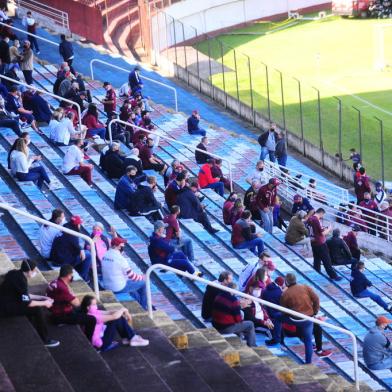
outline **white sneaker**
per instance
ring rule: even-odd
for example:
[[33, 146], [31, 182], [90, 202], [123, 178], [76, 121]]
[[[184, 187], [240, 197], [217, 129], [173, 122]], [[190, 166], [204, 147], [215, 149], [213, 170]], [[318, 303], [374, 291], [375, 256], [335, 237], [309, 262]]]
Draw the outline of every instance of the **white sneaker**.
[[130, 344], [130, 346], [135, 347], [141, 347], [148, 346], [149, 344], [149, 340], [145, 339], [143, 339], [140, 335], [136, 335], [131, 339]]

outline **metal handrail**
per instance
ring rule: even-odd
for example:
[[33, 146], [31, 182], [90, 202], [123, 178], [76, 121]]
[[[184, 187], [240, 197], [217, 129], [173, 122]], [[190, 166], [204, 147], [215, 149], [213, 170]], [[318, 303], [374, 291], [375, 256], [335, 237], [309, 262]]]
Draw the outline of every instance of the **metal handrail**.
[[[128, 73], [132, 71], [126, 69], [99, 59], [92, 59], [90, 62], [90, 71], [91, 79], [94, 79], [93, 67], [93, 63], [97, 62], [108, 66]], [[174, 94], [175, 104], [175, 111], [178, 112], [178, 105], [177, 92], [176, 88], [173, 87], [166, 84], [147, 77], [142, 75], [141, 74], [142, 79], [144, 79], [156, 84], [172, 90]]]
[[93, 273], [93, 277], [94, 291], [97, 298], [99, 301], [99, 290], [97, 269], [96, 256], [96, 252], [95, 245], [93, 239], [88, 236], [49, 221], [31, 214], [22, 210], [13, 207], [5, 203], [0, 202], [0, 209], [3, 209], [13, 213], [13, 214], [17, 214], [33, 220], [44, 225], [52, 227], [58, 230], [82, 239], [90, 244], [91, 250], [92, 267]]
[[170, 271], [176, 274], [187, 278], [191, 280], [197, 281], [216, 288], [220, 290], [225, 291], [237, 296], [248, 299], [268, 307], [301, 319], [307, 320], [325, 327], [338, 331], [347, 335], [352, 339], [353, 347], [353, 357], [354, 371], [355, 387], [358, 392], [359, 390], [358, 353], [358, 349], [356, 337], [351, 331], [345, 329], [313, 317], [309, 316], [303, 314], [281, 306], [261, 299], [239, 291], [199, 277], [195, 275], [161, 264], [155, 264], [150, 266], [146, 272], [146, 283], [147, 305], [148, 313], [150, 318], [154, 319], [152, 304], [151, 281], [151, 273], [157, 270], [163, 270]]
[[[155, 135], [173, 143], [173, 142], [189, 148], [189, 144], [184, 143], [175, 139], [165, 136], [158, 132], [151, 131], [146, 129], [129, 123], [118, 119], [114, 119], [109, 122], [108, 127], [109, 139], [112, 143], [112, 132], [111, 127], [113, 123], [119, 123], [126, 126], [129, 126], [136, 129], [141, 130], [144, 132]], [[230, 186], [230, 191], [233, 191], [233, 185], [232, 170], [231, 163], [228, 159], [207, 151], [196, 148], [195, 147], [194, 152], [198, 151], [210, 156], [214, 158], [220, 159], [228, 163], [229, 176]]]
[[18, 31], [23, 33], [24, 34], [35, 37], [36, 38], [49, 43], [58, 47], [59, 45], [59, 43], [57, 43], [48, 39], [44, 38], [32, 33], [26, 31], [7, 24], [3, 22], [0, 22], [0, 25], [9, 27], [10, 29]]
[[79, 131], [83, 130], [82, 129], [82, 127], [81, 108], [79, 104], [73, 101], [68, 99], [49, 92], [45, 90], [40, 89], [32, 85], [29, 85], [25, 83], [16, 80], [0, 74], [0, 78], [7, 80], [19, 85], [22, 85], [28, 88], [48, 95], [57, 99], [61, 101], [64, 101], [76, 106], [77, 107], [79, 119], [78, 118], [79, 126]]

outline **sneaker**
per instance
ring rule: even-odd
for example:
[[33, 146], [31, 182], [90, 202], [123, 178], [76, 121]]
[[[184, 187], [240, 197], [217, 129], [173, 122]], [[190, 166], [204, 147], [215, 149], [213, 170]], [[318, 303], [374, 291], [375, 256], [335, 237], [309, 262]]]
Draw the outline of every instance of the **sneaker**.
[[318, 351], [315, 351], [316, 355], [317, 355], [321, 358], [327, 358], [331, 356], [332, 355], [332, 351], [330, 350], [322, 350]]
[[332, 280], [337, 282], [342, 280], [343, 278], [339, 276], [336, 276], [336, 277], [332, 279]]
[[265, 343], [268, 347], [269, 346], [278, 345], [280, 343], [274, 339], [269, 339], [271, 340], [266, 340]]
[[57, 340], [52, 339], [48, 339], [45, 343], [44, 346], [50, 348], [56, 347], [60, 345], [60, 342]]
[[149, 340], [145, 339], [143, 339], [140, 335], [136, 335], [131, 339], [130, 344], [130, 346], [135, 347], [141, 347], [148, 346], [149, 344]]

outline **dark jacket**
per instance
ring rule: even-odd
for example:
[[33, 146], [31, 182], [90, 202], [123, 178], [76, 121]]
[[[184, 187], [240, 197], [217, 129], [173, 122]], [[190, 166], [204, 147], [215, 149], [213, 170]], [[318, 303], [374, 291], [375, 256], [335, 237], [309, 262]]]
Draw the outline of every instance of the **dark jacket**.
[[[269, 133], [271, 131], [267, 130], [259, 136], [258, 141], [258, 142], [261, 147], [265, 147], [266, 143], [268, 139]], [[275, 136], [275, 140], [278, 140], [278, 135], [276, 131], [274, 131]]]
[[[223, 292], [219, 289], [212, 286], [207, 286], [206, 290], [203, 297], [201, 314], [203, 319], [207, 320], [211, 319], [214, 301], [217, 295]], [[217, 280], [216, 283], [220, 283]]]
[[352, 262], [352, 256], [349, 248], [345, 242], [342, 238], [333, 236], [333, 237], [327, 240], [327, 244], [331, 258], [333, 264], [338, 265], [342, 265], [347, 264]]
[[103, 170], [107, 173], [109, 178], [120, 178], [125, 172], [124, 157], [119, 154], [119, 152], [116, 152], [109, 149], [105, 154], [101, 155], [100, 165]]
[[[80, 255], [80, 251], [84, 248], [84, 243], [82, 247], [79, 238], [64, 232], [61, 236], [55, 238], [53, 242], [51, 251], [50, 255], [50, 259], [56, 264], [60, 265], [67, 264], [75, 264], [76, 258]], [[63, 226], [68, 228], [73, 229], [68, 223]]]
[[232, 231], [231, 242], [233, 246], [236, 246], [241, 244], [246, 241], [249, 241], [255, 238], [256, 238], [255, 230], [255, 226], [252, 224], [243, 219], [239, 219], [233, 226]]
[[[209, 158], [209, 156], [200, 151], [195, 150], [195, 159], [198, 164], [205, 164]], [[199, 143], [196, 147], [199, 149], [206, 151], [208, 151], [207, 150], [206, 146], [202, 143]]]
[[187, 123], [188, 132], [196, 131], [199, 130], [199, 119], [193, 115], [192, 115], [188, 118]]
[[212, 325], [219, 331], [241, 322], [242, 322], [242, 319], [240, 303], [237, 297], [232, 294], [223, 291], [215, 297], [213, 306], [212, 315], [213, 320]]
[[159, 264], [157, 263], [167, 264], [170, 257], [175, 251], [175, 247], [169, 244], [169, 243], [164, 237], [160, 237], [154, 233], [150, 238], [148, 249], [150, 260], [152, 264]]
[[116, 190], [114, 204], [115, 209], [132, 209], [131, 206], [135, 193], [137, 189], [137, 184], [131, 179], [127, 175], [123, 175], [117, 185]]
[[[270, 282], [272, 283], [268, 284], [262, 294], [262, 299], [265, 299], [264, 300], [275, 304], [280, 305], [280, 300], [283, 292], [281, 288], [274, 282]], [[266, 309], [271, 318], [277, 317], [280, 313], [280, 312], [272, 308], [268, 307], [266, 307]]]
[[62, 57], [63, 57], [64, 61], [65, 61], [71, 58], [74, 54], [72, 43], [66, 40], [64, 40], [60, 43], [59, 48], [59, 52]]
[[353, 295], [357, 295], [369, 287], [373, 285], [372, 284], [366, 277], [364, 273], [355, 268], [356, 269], [353, 269], [351, 273], [352, 279], [350, 283], [350, 287]]
[[156, 199], [154, 195], [153, 191], [149, 185], [143, 183], [138, 186], [134, 199], [136, 211], [140, 213], [147, 213], [161, 208], [161, 204]]
[[134, 70], [130, 72], [128, 79], [130, 86], [132, 91], [140, 89], [140, 85], [142, 85], [143, 84], [140, 78], [139, 73], [137, 70]]
[[276, 143], [275, 152], [276, 157], [279, 159], [285, 156], [287, 156], [287, 151], [286, 142], [284, 137], [280, 138], [278, 138]]
[[37, 121], [49, 123], [51, 118], [52, 113], [51, 112], [47, 101], [38, 93], [34, 93], [31, 97], [30, 101], [31, 109], [35, 118]]
[[197, 220], [200, 215], [203, 211], [202, 207], [198, 198], [189, 187], [185, 187], [182, 192], [177, 195], [177, 204], [180, 208], [181, 212], [180, 214], [180, 218], [191, 219]]
[[165, 190], [164, 194], [166, 203], [167, 204], [169, 208], [177, 203], [177, 196], [182, 190], [179, 186], [176, 180], [172, 180], [168, 185]]
[[299, 210], [304, 211], [308, 214], [311, 210], [315, 210], [314, 209], [310, 202], [308, 198], [304, 197], [302, 199], [302, 203], [293, 203], [292, 210], [292, 214], [296, 214], [296, 212], [301, 211]]
[[0, 39], [0, 58], [1, 62], [6, 64], [10, 64], [11, 60], [10, 59], [9, 44], [2, 39], [1, 41]]

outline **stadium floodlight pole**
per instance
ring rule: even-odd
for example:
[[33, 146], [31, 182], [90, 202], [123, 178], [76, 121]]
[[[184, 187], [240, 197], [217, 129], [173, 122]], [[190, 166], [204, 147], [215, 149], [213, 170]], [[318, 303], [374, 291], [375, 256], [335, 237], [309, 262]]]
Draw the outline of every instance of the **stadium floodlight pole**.
[[338, 150], [339, 158], [342, 162], [342, 103], [341, 99], [335, 96], [332, 97], [338, 101]]
[[48, 95], [57, 99], [61, 101], [64, 101], [71, 104], [76, 106], [77, 108], [79, 119], [78, 117], [79, 127], [79, 131], [83, 130], [82, 129], [81, 114], [81, 109], [79, 104], [73, 101], [52, 93], [38, 88], [36, 86], [27, 84], [8, 77], [0, 74], [0, 78], [7, 80], [15, 84], [21, 85], [33, 90], [40, 92], [40, 93]]
[[353, 105], [352, 107], [353, 109], [357, 111], [358, 115], [358, 121], [359, 145], [361, 159], [363, 158], [363, 154], [362, 137], [362, 120], [361, 111], [355, 107]]
[[88, 236], [52, 222], [31, 214], [23, 210], [15, 208], [5, 203], [0, 202], [0, 209], [3, 209], [13, 214], [20, 215], [26, 218], [31, 219], [43, 225], [52, 227], [58, 230], [79, 238], [89, 243], [91, 250], [91, 257], [92, 263], [93, 277], [94, 291], [97, 298], [99, 301], [100, 295], [99, 290], [97, 269], [95, 244], [93, 240]]
[[[233, 187], [232, 168], [230, 160], [228, 159], [208, 151], [202, 150], [198, 148], [195, 148], [190, 151], [197, 152], [195, 151], [201, 152], [205, 154], [214, 158], [220, 159], [223, 161], [227, 162], [229, 171], [230, 191], [233, 192]], [[185, 147], [190, 148], [189, 143], [184, 143], [175, 139], [169, 137], [160, 133], [149, 130], [138, 126], [132, 125], [132, 128], [157, 136], [171, 142], [179, 144]], [[108, 129], [110, 144], [113, 141], [112, 136], [112, 124], [116, 123], [121, 124], [127, 126], [131, 126], [130, 123], [117, 119], [112, 119], [108, 125]]]
[[377, 117], [375, 116], [373, 117], [379, 122], [380, 128], [380, 133], [381, 153], [381, 176], [383, 185], [384, 187], [385, 179], [385, 171], [384, 152], [384, 130], [383, 121]]
[[305, 157], [306, 153], [304, 135], [304, 131], [303, 112], [302, 97], [301, 84], [300, 80], [294, 77], [292, 78], [297, 81], [298, 87], [299, 106], [300, 112], [300, 122], [301, 138], [303, 146], [303, 154]]
[[263, 64], [265, 68], [266, 86], [267, 97], [268, 113], [268, 117], [270, 123], [271, 121], [271, 112], [270, 95], [269, 80], [268, 65], [263, 62], [260, 63]]
[[318, 318], [312, 317], [284, 307], [261, 299], [228, 287], [224, 286], [220, 284], [197, 276], [184, 271], [179, 270], [163, 264], [154, 264], [147, 269], [146, 274], [146, 285], [147, 307], [149, 318], [153, 320], [154, 316], [152, 304], [151, 281], [151, 274], [157, 270], [161, 270], [168, 271], [191, 280], [200, 282], [204, 284], [229, 293], [237, 297], [241, 297], [258, 303], [266, 307], [272, 308], [286, 315], [289, 315], [301, 320], [306, 320], [319, 325], [342, 333], [348, 336], [352, 341], [352, 350], [355, 386], [355, 390], [359, 392], [360, 391], [359, 384], [358, 349], [357, 338], [353, 332], [333, 324], [323, 321]]

